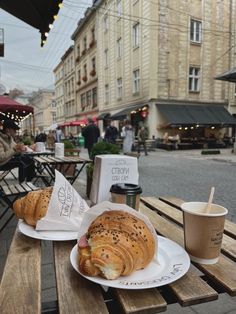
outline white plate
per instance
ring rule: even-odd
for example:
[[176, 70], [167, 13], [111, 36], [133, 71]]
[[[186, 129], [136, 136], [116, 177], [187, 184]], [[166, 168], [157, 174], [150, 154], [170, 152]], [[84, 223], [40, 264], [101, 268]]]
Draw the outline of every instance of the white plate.
[[36, 231], [35, 228], [25, 223], [24, 221], [20, 220], [19, 221], [18, 227], [20, 231], [20, 232], [27, 236], [34, 238], [43, 240], [62, 241], [73, 240], [77, 239], [78, 235], [78, 232], [60, 231]]
[[186, 251], [180, 246], [176, 243], [164, 237], [158, 236], [158, 255], [145, 269], [137, 271], [128, 276], [119, 277], [118, 279], [114, 280], [107, 280], [100, 277], [94, 277], [84, 276], [79, 270], [77, 264], [77, 255], [78, 257], [77, 245], [74, 246], [71, 252], [70, 256], [70, 260], [73, 267], [76, 271], [89, 280], [102, 285], [110, 287], [125, 289], [143, 289], [157, 287], [168, 284], [175, 281], [183, 276], [188, 270], [190, 266], [190, 259]]

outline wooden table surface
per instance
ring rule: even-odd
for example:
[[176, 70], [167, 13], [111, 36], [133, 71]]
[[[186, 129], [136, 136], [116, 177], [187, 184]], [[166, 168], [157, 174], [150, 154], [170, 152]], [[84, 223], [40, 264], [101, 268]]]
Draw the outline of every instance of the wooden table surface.
[[[176, 302], [185, 307], [196, 304], [217, 300], [219, 293], [225, 292], [231, 296], [236, 296], [236, 224], [227, 221], [223, 239], [222, 252], [219, 262], [213, 265], [191, 264], [189, 271], [180, 279], [170, 284], [157, 288], [134, 290], [127, 290], [111, 288], [106, 292], [98, 285], [87, 280], [74, 271], [70, 263], [69, 257], [71, 250], [77, 241], [57, 241], [53, 242], [54, 250], [55, 268], [58, 298], [57, 303], [59, 313], [82, 313], [86, 314], [107, 313], [156, 313], [166, 311], [170, 303]], [[16, 230], [8, 255], [0, 287], [0, 314], [30, 313], [34, 314], [41, 313], [41, 241], [27, 237]], [[184, 242], [182, 224], [183, 224], [182, 213], [179, 206], [184, 201], [174, 197], [163, 197], [159, 199], [152, 197], [143, 197], [139, 211], [148, 216], [158, 234], [168, 238], [183, 246]]]

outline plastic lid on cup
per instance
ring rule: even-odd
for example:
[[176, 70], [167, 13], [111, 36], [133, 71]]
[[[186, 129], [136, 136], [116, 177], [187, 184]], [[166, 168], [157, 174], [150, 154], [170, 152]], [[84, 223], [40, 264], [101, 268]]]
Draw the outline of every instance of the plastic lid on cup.
[[126, 183], [116, 183], [118, 184], [113, 184], [110, 189], [111, 194], [112, 193], [121, 194], [127, 194], [131, 195], [140, 194], [142, 193], [142, 188], [138, 185]]

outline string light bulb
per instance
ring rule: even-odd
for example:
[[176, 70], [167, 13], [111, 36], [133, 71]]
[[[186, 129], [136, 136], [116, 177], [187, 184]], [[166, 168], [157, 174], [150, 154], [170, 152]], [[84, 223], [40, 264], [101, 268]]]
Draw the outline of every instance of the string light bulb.
[[63, 6], [62, 2], [58, 4], [58, 7], [60, 8], [64, 7]]
[[53, 24], [49, 24], [49, 29], [53, 29]]

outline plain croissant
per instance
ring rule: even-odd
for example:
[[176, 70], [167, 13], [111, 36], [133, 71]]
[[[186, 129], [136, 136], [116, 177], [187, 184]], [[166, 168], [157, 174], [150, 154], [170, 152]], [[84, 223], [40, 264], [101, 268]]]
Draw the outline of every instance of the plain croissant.
[[150, 263], [154, 256], [155, 250], [155, 241], [151, 232], [144, 221], [129, 213], [123, 211], [116, 210], [112, 211], [106, 211], [95, 219], [90, 226], [85, 236], [82, 236], [78, 243], [79, 258], [78, 263], [80, 271], [84, 274], [90, 276], [100, 275], [108, 279], [115, 279], [119, 277], [131, 274], [133, 271], [145, 268]]
[[25, 196], [16, 200], [13, 204], [13, 209], [17, 217], [22, 219], [26, 221], [26, 223], [32, 226], [36, 226], [38, 220], [45, 216], [47, 212], [48, 206], [51, 196], [53, 188], [49, 187], [42, 190], [39, 190], [30, 192]]

